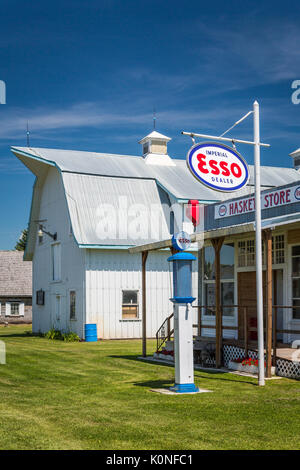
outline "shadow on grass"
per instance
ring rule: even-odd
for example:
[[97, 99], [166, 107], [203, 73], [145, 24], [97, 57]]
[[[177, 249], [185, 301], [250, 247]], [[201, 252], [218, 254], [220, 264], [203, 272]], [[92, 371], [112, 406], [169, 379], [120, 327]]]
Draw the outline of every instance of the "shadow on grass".
[[37, 334], [34, 334], [30, 332], [26, 333], [21, 333], [19, 334], [15, 333], [11, 334], [7, 333], [8, 334], [2, 334], [0, 331], [0, 338], [10, 338], [27, 337], [25, 338], [34, 337], [43, 337]]
[[[194, 369], [195, 378], [200, 379], [224, 381], [234, 383], [238, 383], [249, 384], [254, 386], [258, 386], [255, 382], [247, 380], [240, 380], [241, 377], [235, 374], [231, 374], [226, 370], [219, 371], [221, 370], [207, 369], [203, 370], [199, 369]], [[170, 364], [161, 362], [150, 361], [140, 356], [134, 355], [112, 355], [108, 357], [121, 359], [130, 360], [137, 362], [141, 362], [153, 365], [157, 365], [174, 368], [174, 364]], [[134, 384], [142, 386], [141, 384], [144, 383], [149, 385], [150, 382], [143, 382], [139, 384]], [[199, 375], [204, 372], [204, 373], [209, 375], [209, 377], [201, 375]], [[227, 377], [222, 377], [219, 375], [223, 375], [228, 373]], [[162, 383], [168, 383], [167, 381], [156, 381]], [[244, 379], [247, 379], [246, 375]], [[174, 384], [174, 382], [169, 382]]]
[[134, 381], [133, 385], [142, 387], [153, 388], [163, 388], [167, 389], [172, 385], [174, 385], [174, 380], [151, 380], [153, 381], [135, 382]]

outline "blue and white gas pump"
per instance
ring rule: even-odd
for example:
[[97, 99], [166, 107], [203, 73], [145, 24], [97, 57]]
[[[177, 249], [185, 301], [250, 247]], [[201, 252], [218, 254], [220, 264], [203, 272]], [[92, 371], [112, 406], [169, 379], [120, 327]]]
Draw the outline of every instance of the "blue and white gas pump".
[[[192, 295], [192, 262], [197, 258], [190, 253], [180, 252], [168, 257], [168, 261], [173, 263], [173, 298], [171, 300], [174, 304], [174, 337], [175, 359], [175, 385], [170, 389], [178, 393], [194, 393], [199, 391], [194, 382], [193, 336], [193, 325], [192, 310], [190, 305], [195, 299]], [[174, 238], [173, 244], [175, 248], [179, 248], [178, 244]]]

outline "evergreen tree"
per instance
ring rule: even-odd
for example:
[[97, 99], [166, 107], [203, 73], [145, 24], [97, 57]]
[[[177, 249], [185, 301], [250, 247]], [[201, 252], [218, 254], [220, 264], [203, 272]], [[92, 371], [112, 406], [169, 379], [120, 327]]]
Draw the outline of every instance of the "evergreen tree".
[[28, 229], [24, 229], [22, 232], [16, 245], [15, 248], [18, 251], [25, 251], [27, 240], [28, 233]]

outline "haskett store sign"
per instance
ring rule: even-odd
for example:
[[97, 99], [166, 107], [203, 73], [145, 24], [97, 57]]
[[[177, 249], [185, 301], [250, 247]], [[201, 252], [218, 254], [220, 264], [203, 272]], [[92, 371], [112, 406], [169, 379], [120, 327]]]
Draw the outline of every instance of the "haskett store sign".
[[246, 162], [240, 154], [234, 149], [224, 144], [212, 142], [206, 142], [193, 145], [187, 155], [187, 165], [194, 177], [207, 186], [215, 190], [226, 192], [232, 192], [240, 189], [247, 184], [249, 177], [249, 170]]
[[[285, 205], [293, 203], [300, 201], [300, 186], [296, 185], [291, 187], [284, 189], [270, 191], [266, 192], [261, 195], [261, 209], [267, 209]], [[227, 217], [244, 214], [255, 211], [255, 197], [251, 196], [230, 202], [223, 203], [215, 207], [215, 219]]]

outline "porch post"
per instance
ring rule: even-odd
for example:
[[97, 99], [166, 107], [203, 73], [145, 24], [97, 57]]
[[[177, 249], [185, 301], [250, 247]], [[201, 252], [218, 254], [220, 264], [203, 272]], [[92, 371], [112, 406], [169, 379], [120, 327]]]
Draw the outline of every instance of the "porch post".
[[224, 236], [219, 238], [213, 239], [211, 240], [215, 253], [215, 303], [216, 309], [215, 313], [216, 313], [215, 317], [216, 327], [216, 366], [217, 368], [221, 366], [221, 360], [222, 356], [221, 352], [222, 344], [222, 322], [221, 299], [221, 285], [220, 262], [220, 253], [222, 245], [224, 241]]
[[265, 244], [266, 250], [266, 313], [266, 375], [269, 379], [271, 377], [272, 355], [272, 233], [270, 229], [264, 231]]
[[142, 351], [143, 357], [146, 357], [146, 325], [147, 327], [146, 320], [147, 322], [146, 313], [146, 262], [148, 255], [148, 251], [143, 251], [142, 254]]

